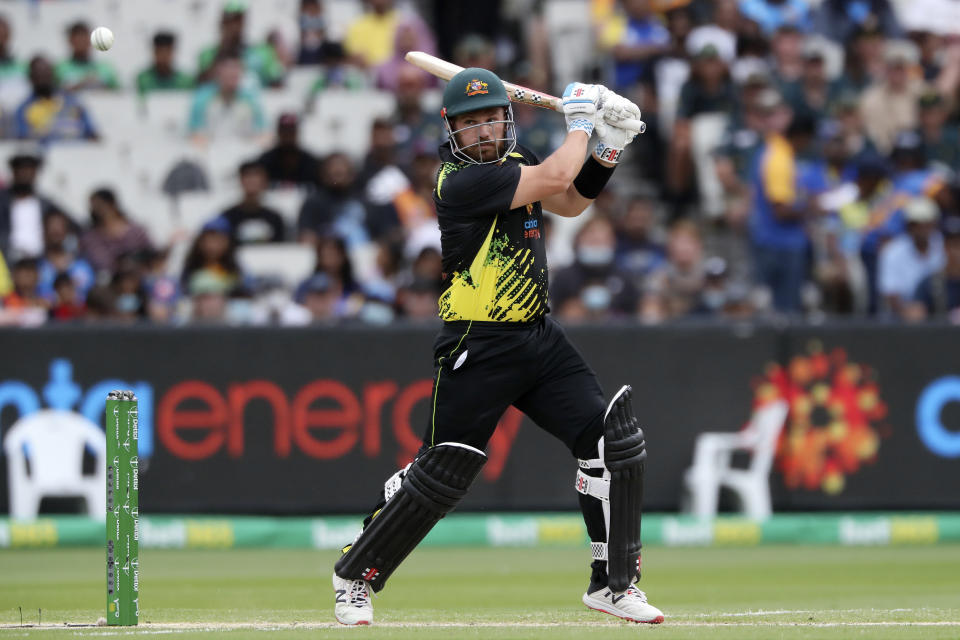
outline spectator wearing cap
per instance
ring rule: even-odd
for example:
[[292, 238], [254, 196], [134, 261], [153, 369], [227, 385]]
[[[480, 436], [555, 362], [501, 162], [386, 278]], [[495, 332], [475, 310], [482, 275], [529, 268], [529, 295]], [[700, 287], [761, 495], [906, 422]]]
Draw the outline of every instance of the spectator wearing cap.
[[101, 188], [91, 194], [89, 200], [92, 227], [80, 237], [80, 252], [98, 273], [103, 272], [111, 273], [115, 271], [121, 257], [151, 247], [149, 236], [143, 227], [130, 221], [127, 215], [121, 208], [114, 192], [107, 188]]
[[918, 132], [920, 136], [927, 160], [938, 165], [938, 169], [950, 175], [955, 175], [960, 168], [960, 128], [955, 122], [948, 122], [949, 113], [944, 100], [940, 93], [929, 89], [918, 97], [919, 123]]
[[261, 138], [266, 128], [264, 111], [258, 94], [242, 85], [243, 63], [239, 57], [229, 55], [220, 59], [215, 66], [215, 82], [198, 87], [194, 94], [189, 116], [188, 131], [195, 143], [201, 144], [227, 138], [254, 140]]
[[[0, 250], [9, 256], [24, 257], [37, 257], [44, 251], [44, 222], [46, 218], [63, 209], [44, 195], [37, 192], [35, 185], [42, 162], [40, 155], [33, 151], [26, 150], [15, 154], [8, 161], [12, 176], [10, 185], [0, 190]], [[78, 226], [70, 219], [70, 232], [77, 232]]]
[[758, 105], [763, 111], [763, 128], [764, 142], [755, 157], [750, 181], [753, 194], [753, 205], [750, 217], [750, 226], [757, 282], [771, 289], [775, 310], [785, 313], [800, 312], [800, 294], [807, 269], [808, 236], [805, 228], [807, 211], [798, 193], [798, 169], [795, 151], [785, 136], [793, 116], [779, 93], [771, 89], [759, 99]]
[[244, 41], [245, 20], [247, 6], [245, 0], [228, 0], [223, 6], [220, 22], [220, 37], [218, 43], [202, 50], [198, 58], [197, 83], [203, 83], [215, 80], [219, 74], [217, 67], [219, 61], [225, 58], [239, 58], [242, 62], [242, 68], [253, 76], [259, 86], [272, 87], [280, 86], [283, 82], [284, 68], [269, 43], [251, 44]]
[[186, 257], [181, 275], [181, 285], [190, 295], [194, 295], [197, 283], [215, 282], [219, 291], [224, 294], [240, 286], [243, 282], [243, 275], [236, 259], [236, 245], [233, 239], [230, 224], [221, 216], [206, 223], [195, 239]]
[[918, 123], [917, 100], [927, 88], [921, 78], [912, 77], [912, 71], [919, 59], [916, 46], [912, 42], [895, 40], [889, 42], [884, 51], [885, 71], [883, 79], [870, 86], [861, 96], [860, 109], [866, 131], [874, 144], [882, 153], [889, 153], [893, 145], [894, 138], [899, 131], [915, 129]]
[[277, 119], [275, 145], [260, 156], [259, 163], [265, 168], [271, 188], [287, 188], [294, 187], [310, 191], [316, 186], [318, 177], [318, 162], [315, 156], [304, 148], [299, 141], [299, 119], [296, 113], [284, 112]]
[[327, 156], [320, 164], [320, 187], [305, 200], [300, 210], [297, 223], [298, 241], [314, 245], [318, 239], [326, 235], [336, 235], [344, 239], [348, 247], [354, 248], [364, 245], [370, 240], [364, 224], [368, 213], [356, 190], [356, 173], [352, 162], [345, 153], [336, 152]]
[[858, 30], [866, 26], [873, 26], [887, 38], [900, 38], [903, 34], [894, 9], [889, 0], [861, 0], [853, 2], [849, 0], [824, 0], [814, 11], [813, 20], [814, 31], [823, 35], [838, 43], [843, 44], [852, 38]]
[[255, 161], [241, 163], [238, 172], [239, 179], [243, 196], [240, 202], [222, 212], [220, 216], [229, 224], [233, 241], [237, 245], [283, 242], [286, 238], [286, 227], [282, 217], [279, 213], [263, 204], [263, 195], [268, 185], [268, 175], [263, 165]]
[[106, 60], [100, 58], [94, 59], [91, 53], [90, 26], [85, 22], [79, 21], [70, 25], [66, 33], [70, 52], [70, 57], [58, 63], [55, 68], [56, 82], [67, 91], [87, 89], [113, 89], [120, 88], [116, 72]]
[[153, 36], [153, 64], [137, 74], [136, 83], [138, 93], [142, 96], [155, 91], [187, 90], [193, 88], [194, 83], [191, 75], [174, 67], [175, 56], [176, 36], [170, 31], [160, 31]]
[[887, 311], [901, 317], [909, 317], [912, 311], [910, 305], [919, 286], [924, 280], [944, 269], [946, 262], [943, 239], [937, 228], [939, 217], [939, 210], [935, 202], [927, 198], [912, 198], [903, 207], [907, 232], [891, 240], [880, 250], [878, 288]]
[[740, 12], [743, 17], [758, 24], [765, 35], [771, 36], [779, 29], [784, 26], [789, 26], [802, 31], [809, 31], [811, 24], [811, 20], [809, 4], [806, 0], [740, 0], [739, 5]]
[[929, 276], [918, 287], [915, 297], [923, 306], [927, 316], [938, 317], [947, 316], [954, 325], [960, 323], [960, 218], [949, 217], [944, 219], [942, 226], [945, 260], [945, 265], [942, 270]]
[[373, 68], [388, 61], [393, 53], [395, 33], [400, 17], [394, 6], [394, 0], [368, 0], [366, 11], [349, 25], [344, 42], [344, 48], [353, 61], [362, 67]]
[[308, 310], [313, 324], [336, 324], [345, 314], [345, 304], [342, 293], [342, 284], [338, 279], [325, 273], [316, 273], [303, 282], [298, 289], [297, 301]]
[[882, 79], [884, 75], [884, 52], [886, 44], [883, 32], [874, 24], [866, 23], [856, 28], [850, 40], [846, 41], [844, 51], [844, 69], [839, 80], [843, 92], [856, 95], [862, 92], [874, 82]]
[[840, 92], [839, 82], [828, 78], [825, 61], [824, 43], [812, 38], [804, 42], [802, 71], [798, 80], [784, 86], [784, 97], [798, 119], [806, 117], [819, 121], [828, 115]]
[[20, 139], [31, 139], [45, 144], [55, 142], [71, 140], [96, 140], [98, 135], [91, 119], [76, 94], [59, 91], [53, 67], [45, 56], [35, 56], [29, 63], [29, 77], [32, 89], [31, 94], [17, 109], [14, 117], [13, 136]]
[[638, 302], [638, 295], [631, 276], [616, 265], [616, 235], [613, 223], [605, 217], [593, 217], [585, 222], [578, 231], [574, 241], [575, 257], [573, 264], [558, 271], [551, 281], [550, 296], [559, 316], [574, 320], [598, 320], [615, 316], [629, 316], [634, 313]]
[[626, 14], [626, 25], [618, 41], [613, 47], [612, 52], [615, 63], [614, 74], [614, 86], [617, 90], [628, 89], [648, 75], [649, 67], [656, 58], [666, 52], [670, 45], [670, 34], [657, 18], [652, 9], [650, 0], [623, 0], [623, 8]]
[[691, 311], [691, 315], [702, 316], [720, 316], [727, 302], [727, 291], [729, 286], [728, 277], [728, 270], [726, 262], [722, 257], [714, 256], [705, 260], [703, 264], [704, 280], [703, 287], [700, 293], [699, 299]]
[[[695, 186], [695, 156], [693, 128], [698, 120], [707, 124], [707, 131], [715, 130], [718, 143], [729, 120], [738, 120], [738, 108], [736, 90], [729, 73], [729, 69], [721, 54], [721, 45], [709, 40], [698, 42], [692, 33], [687, 42], [695, 41], [690, 77], [681, 88], [667, 161], [666, 181], [671, 200], [680, 205], [689, 200]], [[703, 165], [698, 163], [697, 168], [703, 170]], [[701, 135], [707, 133], [700, 129]], [[712, 118], [706, 121], [703, 117]]]

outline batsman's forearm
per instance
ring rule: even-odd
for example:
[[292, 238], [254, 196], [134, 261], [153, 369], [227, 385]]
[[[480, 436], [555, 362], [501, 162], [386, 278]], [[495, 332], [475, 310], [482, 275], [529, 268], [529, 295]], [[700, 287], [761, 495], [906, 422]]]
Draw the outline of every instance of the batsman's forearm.
[[578, 129], [569, 133], [560, 147], [552, 154], [545, 159], [542, 165], [550, 177], [562, 185], [564, 189], [571, 184], [583, 165], [590, 137], [587, 133]]

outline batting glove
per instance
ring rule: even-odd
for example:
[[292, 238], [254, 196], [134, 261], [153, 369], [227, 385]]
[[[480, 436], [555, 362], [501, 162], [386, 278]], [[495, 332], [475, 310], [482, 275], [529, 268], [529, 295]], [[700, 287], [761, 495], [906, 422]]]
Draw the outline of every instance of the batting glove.
[[601, 86], [574, 82], [567, 86], [562, 97], [562, 106], [569, 132], [580, 130], [586, 132], [588, 136], [592, 135], [597, 119], [601, 95]]
[[639, 120], [641, 115], [640, 109], [636, 104], [608, 90], [604, 93], [602, 107], [598, 114], [595, 126], [599, 141], [595, 151], [597, 157], [608, 162], [615, 163], [619, 162], [623, 150], [636, 136], [636, 132], [619, 127], [618, 123], [624, 120]]

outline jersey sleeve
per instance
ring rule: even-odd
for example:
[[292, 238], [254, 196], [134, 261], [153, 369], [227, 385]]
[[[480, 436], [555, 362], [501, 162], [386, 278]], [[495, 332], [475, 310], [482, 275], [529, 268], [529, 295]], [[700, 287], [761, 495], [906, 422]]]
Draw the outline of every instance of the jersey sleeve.
[[488, 217], [509, 210], [520, 179], [520, 165], [512, 162], [506, 162], [501, 164], [477, 165], [469, 165], [451, 175], [440, 174], [435, 192], [438, 207], [453, 215], [476, 217]]

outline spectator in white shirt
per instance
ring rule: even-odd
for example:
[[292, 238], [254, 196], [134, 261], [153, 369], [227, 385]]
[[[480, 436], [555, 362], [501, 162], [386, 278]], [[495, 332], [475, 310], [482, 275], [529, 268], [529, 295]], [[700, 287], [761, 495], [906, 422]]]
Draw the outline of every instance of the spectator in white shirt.
[[[45, 218], [55, 211], [63, 211], [59, 206], [36, 191], [35, 184], [42, 162], [39, 155], [31, 151], [16, 152], [9, 160], [12, 177], [10, 185], [0, 191], [0, 250], [13, 259], [28, 257], [38, 257], [44, 250], [43, 226]], [[77, 231], [76, 224], [68, 217], [72, 231]]]
[[928, 198], [918, 197], [909, 200], [903, 208], [907, 226], [906, 232], [893, 239], [881, 249], [879, 257], [879, 272], [878, 287], [889, 312], [905, 319], [913, 318], [913, 302], [918, 285], [931, 275], [942, 270], [945, 264], [945, 255], [942, 236], [936, 228], [940, 213], [936, 204]]

